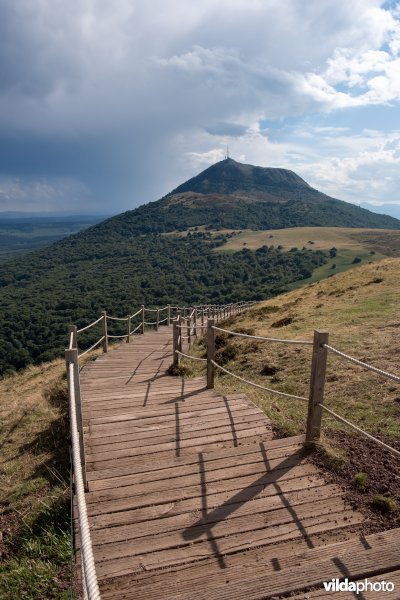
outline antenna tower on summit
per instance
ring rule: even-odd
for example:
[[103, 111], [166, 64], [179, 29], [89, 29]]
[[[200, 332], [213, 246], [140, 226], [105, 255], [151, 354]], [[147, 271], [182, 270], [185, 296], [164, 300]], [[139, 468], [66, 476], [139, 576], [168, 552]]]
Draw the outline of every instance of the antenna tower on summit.
[[229, 159], [229, 148], [227, 144], [226, 148], [226, 152], [225, 159]]

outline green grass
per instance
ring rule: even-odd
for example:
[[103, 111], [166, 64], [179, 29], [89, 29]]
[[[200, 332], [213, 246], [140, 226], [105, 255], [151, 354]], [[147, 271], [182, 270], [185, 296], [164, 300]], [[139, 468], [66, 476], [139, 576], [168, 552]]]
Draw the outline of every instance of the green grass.
[[71, 558], [70, 513], [68, 499], [61, 502], [57, 498], [52, 505], [44, 505], [33, 521], [26, 522], [24, 527], [15, 532], [7, 542], [9, 556], [0, 567], [0, 597], [5, 598], [25, 599], [54, 598], [67, 600], [71, 598], [71, 586], [69, 582], [71, 578]]

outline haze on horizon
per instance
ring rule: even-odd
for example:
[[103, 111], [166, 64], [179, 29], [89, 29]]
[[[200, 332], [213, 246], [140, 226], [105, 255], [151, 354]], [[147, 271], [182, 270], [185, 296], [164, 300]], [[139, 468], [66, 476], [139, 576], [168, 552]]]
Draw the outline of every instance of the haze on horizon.
[[4, 0], [0, 7], [0, 211], [38, 211], [115, 214], [159, 198], [187, 179], [224, 157], [227, 145], [234, 160], [262, 166], [287, 168], [296, 172], [312, 186], [329, 195], [358, 204], [389, 205], [400, 211], [400, 1], [354, 0], [351, 4], [335, 0], [221, 0], [217, 3], [210, 0], [148, 0], [117, 0], [111, 4], [96, 0], [61, 0], [56, 3]]

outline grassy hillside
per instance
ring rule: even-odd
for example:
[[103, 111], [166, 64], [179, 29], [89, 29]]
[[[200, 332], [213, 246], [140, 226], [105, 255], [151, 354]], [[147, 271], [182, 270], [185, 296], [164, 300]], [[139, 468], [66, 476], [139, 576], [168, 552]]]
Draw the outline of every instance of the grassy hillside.
[[303, 248], [311, 248], [328, 252], [329, 258], [325, 264], [314, 270], [312, 276], [300, 282], [295, 282], [290, 287], [291, 289], [326, 278], [331, 275], [345, 271], [361, 264], [374, 262], [386, 257], [400, 257], [400, 232], [393, 230], [383, 230], [356, 228], [326, 227], [299, 227], [274, 230], [260, 231], [254, 231], [246, 230], [242, 231], [222, 230], [220, 234], [229, 233], [229, 237], [224, 245], [216, 248], [215, 252], [236, 251], [242, 248], [254, 250], [263, 246], [273, 244], [285, 251], [289, 251], [292, 247]]
[[[264, 302], [229, 323], [230, 329], [273, 337], [312, 340], [314, 328], [326, 330], [330, 333], [330, 344], [341, 350], [373, 365], [398, 374], [399, 331], [398, 294], [400, 287], [400, 259], [385, 259], [304, 287]], [[389, 439], [400, 439], [400, 386], [394, 382], [378, 377], [330, 354], [327, 377], [326, 403], [373, 434]], [[229, 370], [264, 385], [301, 396], [308, 396], [311, 352], [310, 347], [292, 346], [224, 337], [220, 342], [222, 359]], [[293, 435], [305, 431], [306, 403], [282, 398], [249, 388], [248, 393], [254, 401], [262, 406], [282, 433]], [[223, 375], [218, 375], [218, 386], [225, 391], [243, 389], [243, 384]], [[342, 430], [341, 425], [329, 418], [324, 417], [325, 427]]]
[[71, 569], [68, 424], [65, 372], [65, 363], [59, 360], [36, 367], [30, 367], [15, 375], [0, 380], [0, 393], [2, 400], [0, 407], [0, 445], [2, 450], [0, 501], [2, 538], [0, 544], [2, 559], [0, 570], [0, 597], [20, 599], [53, 598], [70, 598], [71, 580]]

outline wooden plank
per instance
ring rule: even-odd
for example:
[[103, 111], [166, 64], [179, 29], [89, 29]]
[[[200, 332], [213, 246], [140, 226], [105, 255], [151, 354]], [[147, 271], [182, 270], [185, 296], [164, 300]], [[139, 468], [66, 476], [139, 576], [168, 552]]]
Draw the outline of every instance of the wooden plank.
[[194, 591], [187, 594], [179, 594], [175, 595], [175, 600], [247, 600], [251, 598], [255, 600], [269, 599], [279, 594], [287, 594], [295, 590], [299, 590], [316, 585], [321, 585], [323, 581], [328, 581], [337, 577], [342, 578], [347, 577], [351, 580], [355, 580], [379, 575], [383, 572], [400, 570], [400, 556], [398, 552], [399, 538], [393, 542], [387, 542], [383, 548], [364, 549], [356, 554], [352, 552], [342, 554], [339, 561], [331, 560], [322, 561], [315, 564], [300, 565], [289, 570], [285, 570], [275, 574], [274, 578], [259, 573], [257, 578], [246, 578], [242, 583], [228, 584], [211, 589]]
[[[140, 490], [139, 486], [120, 488], [115, 488], [113, 497], [99, 501], [94, 495], [91, 503], [90, 492], [87, 494], [88, 510], [89, 515], [109, 513], [168, 502], [176, 502], [187, 499], [202, 496], [201, 488], [198, 480], [195, 484], [177, 488], [179, 481], [175, 479], [173, 483], [164, 482], [159, 484], [159, 489], [148, 489], [150, 484], [146, 484], [146, 492]], [[249, 486], [254, 487], [274, 482], [276, 478], [267, 476], [255, 479], [253, 474], [221, 481], [207, 482], [207, 493], [213, 494], [221, 492], [239, 490]], [[298, 485], [298, 479], [308, 477], [312, 483], [318, 475], [318, 470], [311, 465], [305, 465], [300, 474], [299, 469], [293, 470], [282, 474], [279, 480], [280, 487], [283, 488], [283, 482], [290, 480], [296, 480], [293, 485]]]
[[[228, 491], [207, 496], [207, 510], [215, 512], [222, 506], [226, 508], [227, 518], [230, 518], [230, 511], [234, 511], [236, 517], [240, 514], [251, 514], [259, 512], [266, 512], [280, 508], [289, 502], [291, 506], [296, 506], [310, 501], [310, 489], [312, 489], [312, 495], [314, 501], [343, 496], [338, 486], [327, 485], [319, 485], [316, 490], [311, 488], [307, 480], [301, 478], [296, 486], [300, 489], [278, 493], [276, 489], [255, 486], [244, 491], [238, 489], [236, 492]], [[91, 524], [93, 529], [102, 529], [136, 523], [154, 521], [154, 528], [158, 531], [172, 523], [166, 519], [180, 515], [187, 515], [188, 523], [196, 515], [201, 514], [202, 508], [202, 496], [192, 498], [174, 503], [165, 503], [143, 507], [138, 509], [100, 515], [93, 518]], [[162, 523], [155, 522], [162, 518]]]
[[[239, 448], [231, 447], [224, 449], [216, 449], [212, 451], [205, 451], [202, 455], [202, 459], [207, 468], [213, 470], [214, 466], [218, 467], [218, 462], [224, 459], [229, 459], [229, 465], [242, 464], [249, 462], [254, 462], [261, 461], [265, 463], [265, 456], [269, 459], [296, 453], [302, 451], [302, 446], [301, 442], [294, 443], [293, 446], [285, 445], [279, 445], [275, 444], [292, 438], [286, 438], [283, 440], [270, 440], [264, 441], [255, 445], [250, 444]], [[177, 469], [177, 475], [179, 475], [179, 467], [191, 467], [189, 472], [198, 472], [199, 457], [195, 455], [189, 455], [182, 457], [170, 457], [162, 459], [158, 455], [156, 463], [153, 459], [147, 459], [143, 457], [126, 467], [116, 466], [110, 469], [92, 471], [88, 473], [88, 479], [91, 480], [107, 479], [127, 475], [133, 475], [147, 472], [160, 471], [168, 468]], [[242, 463], [238, 457], [243, 457], [244, 462]], [[228, 462], [223, 464], [219, 466], [227, 466]]]
[[[209, 540], [196, 543], [189, 547], [185, 546], [176, 548], [171, 548], [138, 556], [120, 557], [115, 559], [97, 562], [97, 571], [99, 579], [105, 579], [109, 577], [117, 577], [132, 573], [141, 573], [144, 569], [148, 571], [201, 561], [212, 556], [216, 557], [215, 552], [215, 546]], [[271, 528], [266, 528], [225, 537], [218, 540], [218, 556], [222, 564], [224, 555], [240, 552], [259, 547], [279, 544], [286, 541], [301, 538], [303, 535], [296, 524], [292, 522]], [[327, 532], [359, 523], [363, 520], [360, 515], [352, 511], [342, 512], [303, 519], [303, 527], [306, 528], [308, 539], [313, 535], [320, 532]]]
[[[133, 485], [147, 481], [153, 481], [176, 478], [186, 475], [199, 475], [199, 457], [195, 457], [191, 460], [185, 457], [185, 459], [168, 461], [160, 464], [149, 463], [147, 462], [133, 472], [129, 470], [127, 474], [116, 475], [114, 469], [110, 472], [105, 472], [102, 479], [93, 481], [91, 490], [111, 488], [116, 486], [121, 487], [128, 485]], [[205, 469], [208, 473], [217, 469], [225, 469], [241, 465], [255, 463], [261, 463], [265, 471], [265, 457], [259, 448], [254, 449], [252, 446], [249, 450], [238, 453], [234, 448], [231, 452], [224, 452], [209, 454], [205, 454], [202, 458], [202, 463]], [[285, 458], [302, 452], [301, 446], [296, 446], [292, 448], [273, 448], [266, 453], [268, 461]]]
[[[230, 555], [224, 557], [225, 565], [223, 570], [217, 560], [210, 558], [198, 563], [183, 565], [163, 571], [161, 576], [160, 571], [146, 572], [135, 574], [134, 590], [132, 577], [122, 577], [102, 584], [101, 590], [104, 598], [112, 598], [117, 591], [127, 600], [139, 597], [144, 597], [148, 600], [157, 600], [161, 597], [168, 597], [195, 589], [202, 589], [206, 587], [237, 583], [241, 583], [254, 569], [273, 578], [277, 571], [297, 567], [301, 564], [317, 563], [323, 560], [340, 558], [343, 553], [357, 553], [365, 549], [366, 545], [371, 548], [378, 548], [386, 544], [387, 539], [393, 538], [392, 532], [386, 532], [348, 539], [349, 533], [344, 532], [344, 536], [340, 534], [340, 540], [330, 544], [324, 544], [322, 534], [313, 536], [311, 547], [307, 546], [305, 540], [296, 540], [273, 546]], [[294, 600], [305, 600], [306, 597], [317, 598], [329, 597], [325, 591], [319, 590], [315, 592], [296, 596]], [[389, 578], [394, 574], [390, 573]]]

